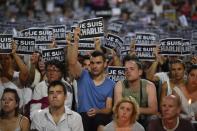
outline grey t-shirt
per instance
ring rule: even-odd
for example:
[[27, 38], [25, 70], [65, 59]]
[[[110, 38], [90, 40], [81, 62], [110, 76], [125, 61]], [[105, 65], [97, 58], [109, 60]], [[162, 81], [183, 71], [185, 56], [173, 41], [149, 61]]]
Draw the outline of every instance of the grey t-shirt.
[[[145, 131], [144, 127], [140, 124], [137, 122], [136, 122], [132, 125], [131, 126], [131, 131]], [[115, 131], [115, 124], [113, 120], [112, 122], [111, 122], [104, 127], [104, 131]]]

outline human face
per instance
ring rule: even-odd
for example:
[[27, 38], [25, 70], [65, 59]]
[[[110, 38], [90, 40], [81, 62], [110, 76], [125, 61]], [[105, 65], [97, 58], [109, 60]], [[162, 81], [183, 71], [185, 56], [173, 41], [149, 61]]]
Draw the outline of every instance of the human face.
[[46, 73], [47, 71], [47, 78], [49, 82], [51, 82], [57, 80], [61, 80], [62, 76], [62, 72], [54, 65], [48, 65], [47, 68]]
[[89, 59], [85, 59], [83, 62], [83, 68], [86, 69], [90, 70], [90, 60]]
[[31, 55], [30, 59], [32, 64], [36, 64], [39, 60], [40, 54], [35, 52]]
[[138, 79], [139, 79], [142, 74], [142, 70], [139, 69], [135, 61], [129, 60], [131, 61], [126, 61], [125, 64], [125, 75], [128, 81], [134, 81]]
[[183, 79], [184, 75], [184, 68], [182, 64], [180, 63], [174, 63], [176, 64], [172, 64], [171, 67], [171, 74], [173, 79], [175, 80], [179, 80]]
[[188, 82], [189, 88], [196, 89], [197, 89], [197, 69], [193, 69], [193, 71], [192, 69], [188, 76]]
[[104, 70], [106, 66], [106, 61], [105, 63], [102, 57], [103, 56], [97, 56], [99, 57], [92, 57], [90, 60], [90, 64], [91, 74], [94, 76], [100, 76], [103, 72], [104, 74]]
[[8, 54], [1, 54], [0, 59], [1, 57], [1, 63], [3, 68], [11, 67], [9, 66], [12, 65], [13, 61], [10, 55]]
[[48, 98], [50, 107], [57, 108], [63, 107], [64, 106], [64, 102], [66, 98], [66, 94], [65, 96], [64, 92], [63, 88], [65, 88], [60, 85], [57, 85], [53, 87], [50, 87], [48, 95]]
[[172, 98], [164, 98], [162, 102], [161, 107], [163, 119], [167, 119], [165, 120], [169, 119], [168, 120], [176, 118], [179, 114], [180, 113], [180, 109], [177, 104], [175, 100]]
[[45, 71], [45, 64], [43, 60], [43, 59], [40, 58], [38, 62], [38, 67], [40, 71]]
[[121, 103], [118, 109], [118, 113], [117, 111], [118, 115], [118, 121], [121, 122], [126, 123], [130, 123], [132, 114], [133, 112], [133, 105], [131, 103], [127, 102], [122, 102], [124, 103]]
[[15, 109], [16, 109], [18, 105], [15, 99], [15, 94], [14, 94], [10, 92], [7, 92], [3, 94], [1, 101], [1, 103], [3, 111], [7, 113], [15, 111]]

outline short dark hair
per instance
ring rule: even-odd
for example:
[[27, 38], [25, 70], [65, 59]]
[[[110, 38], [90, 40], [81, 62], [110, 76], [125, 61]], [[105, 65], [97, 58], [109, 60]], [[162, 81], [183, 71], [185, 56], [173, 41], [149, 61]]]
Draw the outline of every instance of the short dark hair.
[[197, 64], [192, 64], [189, 68], [187, 72], [189, 74], [192, 70], [196, 70], [197, 68]]
[[89, 55], [86, 55], [82, 56], [84, 60], [90, 59], [90, 56]]
[[59, 61], [60, 60], [53, 59], [55, 60], [46, 61], [45, 64], [46, 65], [45, 68], [47, 71], [47, 67], [50, 65], [54, 65], [56, 67], [64, 74], [64, 70], [65, 72], [64, 67], [65, 69], [64, 63]]
[[137, 57], [129, 55], [126, 55], [123, 59], [123, 64], [124, 66], [126, 62], [129, 61], [133, 61], [137, 64], [138, 68], [138, 69], [142, 69], [142, 64]]
[[185, 64], [182, 60], [178, 59], [177, 60], [171, 61], [169, 67], [170, 65], [170, 71], [172, 66], [174, 64], [181, 64], [185, 70]]
[[101, 56], [102, 57], [104, 62], [106, 61], [106, 58], [104, 53], [100, 51], [96, 51], [98, 50], [94, 51], [91, 53], [92, 58], [93, 57], [96, 57]]
[[[20, 96], [19, 98], [19, 96], [16, 90], [17, 89], [5, 88], [3, 92], [3, 96], [2, 94], [1, 101], [2, 99], [4, 94], [6, 93], [10, 93], [14, 94], [15, 98], [15, 100], [18, 106], [15, 108], [15, 116], [18, 116], [19, 112]], [[6, 113], [2, 110], [4, 109], [1, 109], [0, 114], [0, 116], [4, 116], [5, 114]]]
[[65, 95], [67, 95], [67, 90], [65, 85], [62, 81], [58, 80], [54, 81], [53, 81], [49, 84], [48, 89], [48, 95], [49, 93], [49, 89], [55, 86], [60, 85], [62, 88]]

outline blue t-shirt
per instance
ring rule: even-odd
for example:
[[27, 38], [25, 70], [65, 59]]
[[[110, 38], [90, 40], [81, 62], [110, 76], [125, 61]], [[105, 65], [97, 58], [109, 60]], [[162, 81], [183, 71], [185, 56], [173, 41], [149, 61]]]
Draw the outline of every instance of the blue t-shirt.
[[106, 78], [102, 84], [97, 86], [94, 83], [94, 82], [91, 77], [88, 71], [87, 70], [83, 70], [81, 75], [79, 79], [77, 80], [78, 92], [78, 112], [86, 112], [90, 109], [93, 108], [100, 109], [105, 108], [106, 104], [106, 99], [109, 98], [107, 97], [112, 98], [113, 94], [113, 90], [115, 85], [115, 82], [114, 82], [108, 78]]

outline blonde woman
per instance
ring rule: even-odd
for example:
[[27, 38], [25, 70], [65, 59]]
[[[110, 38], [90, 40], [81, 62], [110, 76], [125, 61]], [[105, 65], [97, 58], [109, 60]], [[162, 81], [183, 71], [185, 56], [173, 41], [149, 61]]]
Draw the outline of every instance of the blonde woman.
[[134, 99], [129, 97], [130, 98], [125, 98], [119, 101], [115, 106], [113, 111], [114, 113], [114, 120], [105, 126], [103, 130], [106, 131], [144, 131], [144, 129], [142, 125], [141, 125], [136, 121], [138, 117], [139, 112], [139, 107], [135, 100]]

